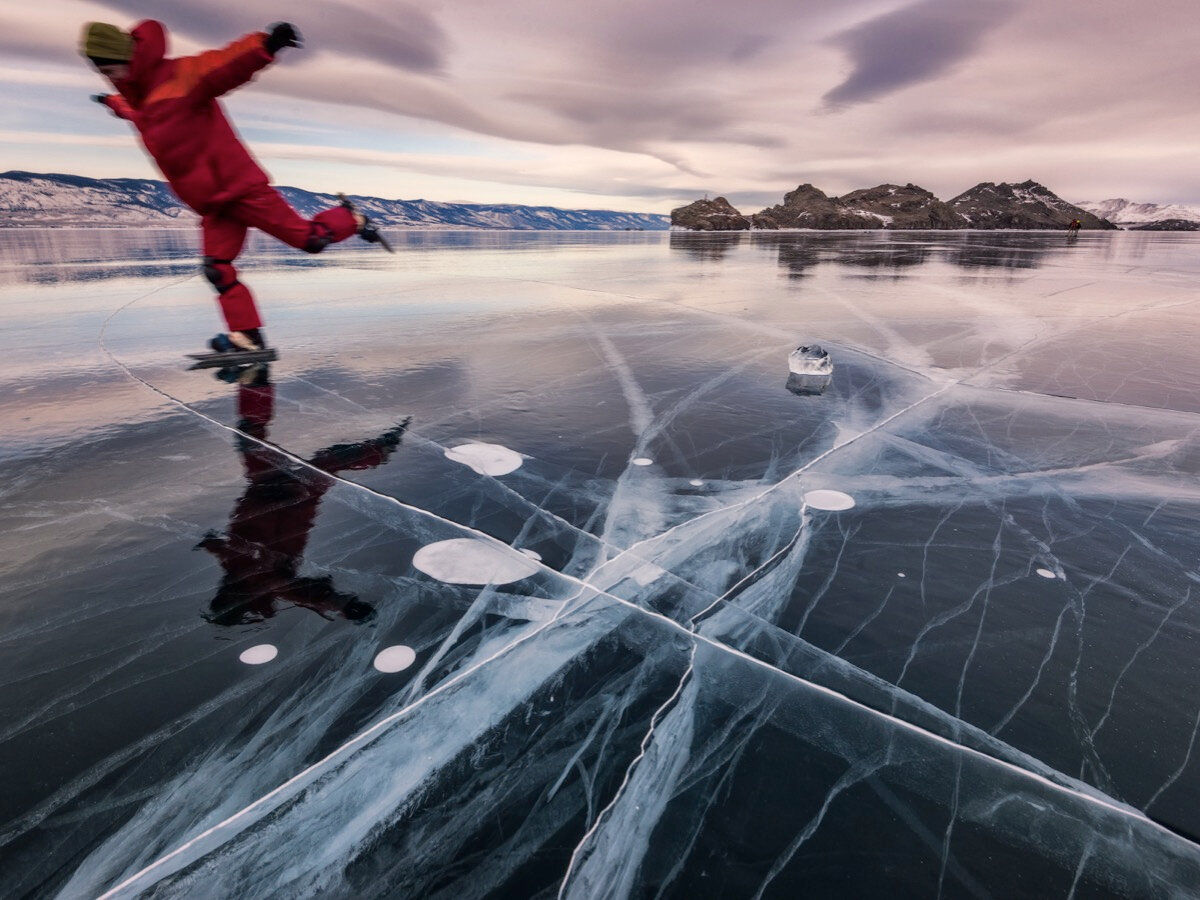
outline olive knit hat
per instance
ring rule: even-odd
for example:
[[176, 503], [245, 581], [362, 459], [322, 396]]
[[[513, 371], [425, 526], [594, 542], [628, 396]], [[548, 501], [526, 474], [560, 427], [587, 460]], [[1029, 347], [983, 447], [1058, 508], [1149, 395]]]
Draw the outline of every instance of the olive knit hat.
[[81, 53], [98, 65], [113, 63], [129, 62], [133, 57], [134, 41], [130, 34], [110, 24], [93, 22], [85, 26], [81, 40]]

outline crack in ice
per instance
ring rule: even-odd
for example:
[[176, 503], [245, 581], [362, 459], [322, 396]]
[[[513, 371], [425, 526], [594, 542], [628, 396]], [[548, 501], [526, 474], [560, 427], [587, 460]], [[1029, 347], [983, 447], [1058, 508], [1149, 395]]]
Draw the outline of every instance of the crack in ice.
[[[611, 559], [596, 568], [585, 579], [578, 579], [559, 573], [554, 573], [556, 577], [562, 578], [578, 587], [580, 591], [567, 600], [552, 617], [551, 620], [535, 627], [515, 640], [503, 645], [493, 654], [474, 663], [433, 688], [423, 696], [414, 699], [411, 691], [407, 699], [411, 701], [407, 703], [399, 710], [357, 735], [324, 758], [306, 769], [271, 792], [259, 798], [252, 804], [210, 829], [153, 863], [108, 892], [104, 896], [109, 896], [125, 887], [134, 883], [137, 879], [153, 870], [157, 866], [175, 857], [196, 844], [201, 838], [215, 833], [219, 829], [233, 825], [244, 814], [248, 815], [250, 810], [254, 810], [263, 806], [272, 798], [279, 796], [288, 786], [300, 784], [299, 779], [331, 765], [334, 760], [340, 758], [339, 754], [349, 754], [353, 748], [362, 746], [383, 732], [390, 723], [397, 721], [400, 716], [406, 715], [428, 701], [430, 697], [440, 694], [498, 659], [518, 646], [532, 640], [554, 624], [560, 621], [569, 612], [573, 612], [590, 600], [583, 600], [586, 591], [593, 591], [595, 595], [612, 601], [628, 609], [686, 635], [691, 643], [691, 652], [688, 667], [680, 677], [674, 692], [655, 712], [650, 721], [649, 726], [642, 738], [638, 755], [627, 766], [624, 779], [614, 794], [612, 799], [596, 817], [593, 823], [575, 849], [558, 895], [563, 897], [577, 862], [577, 857], [584, 852], [584, 846], [606, 820], [606, 815], [618, 802], [623, 796], [626, 787], [635, 776], [640, 765], [652, 749], [656, 739], [656, 731], [665, 716], [677, 707], [677, 703], [684, 693], [693, 683], [696, 649], [702, 644], [712, 647], [721, 653], [734, 657], [805, 688], [835, 699], [840, 703], [849, 704], [873, 716], [889, 721], [894, 727], [918, 734], [924, 738], [938, 743], [953, 749], [956, 754], [957, 774], [954, 790], [954, 803], [949, 824], [944, 838], [942, 858], [942, 873], [939, 879], [939, 895], [942, 889], [942, 884], [949, 856], [949, 843], [953, 823], [958, 813], [958, 797], [963, 759], [967, 756], [977, 757], [1017, 773], [1026, 778], [1032, 779], [1054, 790], [1063, 792], [1137, 821], [1157, 828], [1167, 834], [1174, 835], [1170, 830], [1162, 828], [1143, 814], [1121, 803], [1087, 793], [1066, 785], [1060, 784], [1046, 777], [1015, 764], [995, 757], [991, 755], [915, 725], [895, 716], [870, 707], [834, 690], [788, 672], [754, 656], [727, 645], [716, 639], [700, 633], [697, 627], [704, 616], [726, 602], [745, 586], [752, 583], [763, 572], [768, 571], [773, 561], [781, 559], [789, 552], [806, 526], [805, 517], [807, 513], [803, 505], [800, 511], [801, 525], [791, 543], [782, 550], [772, 555], [768, 560], [757, 567], [750, 573], [744, 576], [731, 588], [725, 591], [686, 624], [679, 623], [670, 617], [662, 615], [633, 602], [613, 595], [597, 586], [601, 573], [605, 571], [609, 565], [628, 555], [634, 559], [642, 559], [640, 554], [643, 548], [652, 545], [685, 526], [691, 526], [709, 516], [719, 513], [724, 513], [759, 502], [790, 480], [797, 478], [817, 464], [828, 457], [867, 436], [880, 431], [901, 416], [939, 396], [953, 387], [965, 383], [965, 378], [949, 382], [875, 423], [870, 427], [839, 443], [818, 455], [757, 495], [732, 506], [707, 512], [688, 521], [674, 526], [649, 538], [643, 539], [620, 551]], [[657, 425], [659, 430], [665, 427], [666, 422], [656, 422], [648, 400], [637, 384], [632, 371], [606, 335], [599, 335], [598, 338], [611, 368], [620, 383], [630, 407], [630, 424], [635, 434], [641, 439]], [[839, 780], [830, 793], [826, 795], [825, 801], [820, 810], [797, 840], [793, 842], [793, 846], [785, 856], [780, 858], [759, 891], [760, 894], [791, 857], [799, 847], [816, 829], [833, 799], [843, 790], [850, 785], [871, 775], [874, 770], [867, 771], [859, 777], [851, 778], [850, 772], [869, 768], [866, 763], [874, 757], [870, 757], [866, 760], [860, 760]], [[404, 503], [396, 498], [370, 488], [364, 485], [322, 472], [324, 476], [364, 492], [371, 497], [395, 504], [418, 515], [429, 517], [463, 531], [470, 532], [506, 548], [508, 545], [470, 527], [449, 520], [428, 511]], [[101, 332], [101, 345], [110, 358], [130, 376], [169, 401], [178, 405], [189, 412], [200, 417], [210, 424], [227, 432], [240, 433], [186, 404], [136, 375], [113, 356], [103, 342], [104, 328]], [[1001, 525], [994, 542], [991, 574], [987, 582], [979, 587], [972, 596], [965, 608], [970, 608], [982, 593], [984, 600], [984, 616], [987, 611], [987, 600], [995, 581], [996, 568], [1000, 554], [1000, 540], [1004, 525], [1003, 521], [1008, 519], [1008, 515], [1003, 515]], [[1065, 607], [1059, 616], [1049, 652], [1044, 660], [1033, 685], [1022, 700], [994, 730], [999, 731], [1012, 717], [1032, 692], [1057, 641], [1063, 618], [1070, 607]], [[981, 616], [975, 639], [961, 673], [955, 709], [957, 715], [961, 715], [961, 707], [964, 685], [968, 670], [983, 632], [983, 617]], [[1182, 773], [1188, 764], [1200, 725], [1200, 716], [1197, 717], [1197, 727], [1193, 729], [1191, 741], [1188, 746], [1187, 754], [1179, 769], [1155, 793], [1148, 804], [1147, 808], [1156, 801], [1163, 791], [1167, 789]], [[579, 764], [583, 749], [596, 735], [598, 722], [570, 762], [566, 767], [551, 791], [551, 796], [560, 787], [572, 765]], [[924, 573], [928, 560], [928, 550], [937, 532], [953, 514], [953, 511], [944, 515], [934, 532], [926, 542], [923, 563], [922, 590], [922, 601], [924, 604]], [[1097, 582], [1093, 581], [1091, 585], [1077, 596], [1081, 606], [1078, 610], [1078, 625], [1081, 635], [1086, 612], [1086, 595]], [[937, 627], [936, 616], [934, 622], [927, 625], [918, 638], [896, 684], [897, 689], [922, 638], [932, 627]], [[843, 649], [849, 641], [879, 615], [891, 594], [890, 590], [879, 609], [848, 638], [843, 642], [839, 650]], [[1078, 711], [1075, 706], [1074, 683], [1082, 654], [1082, 637], [1081, 637], [1079, 655], [1072, 673], [1072, 696], [1071, 703], [1074, 711]], [[260, 441], [258, 443], [277, 450], [293, 461], [305, 465], [305, 461], [300, 459], [282, 448]], [[1111, 696], [1109, 706], [1097, 727], [1089, 733], [1093, 739], [1102, 726], [1112, 706]], [[1154, 635], [1161, 630], [1167, 619], [1183, 602], [1182, 600], [1165, 615]], [[1012, 353], [978, 370], [975, 374], [977, 376], [1012, 355]], [[833, 581], [831, 575], [822, 590], [814, 600], [813, 607]], [[442, 656], [453, 646], [453, 640], [448, 638], [443, 642]], [[854, 533], [853, 529], [850, 534], [844, 535], [839, 557]], [[422, 671], [422, 676], [433, 671], [434, 659]], [[1124, 674], [1124, 669], [1113, 687], [1113, 697], [1121, 678]], [[1076, 883], [1083, 866], [1082, 859], [1076, 874]], [[470, 612], [461, 618], [460, 625], [470, 618]], [[548, 514], [546, 510], [533, 504], [541, 514]], [[1127, 664], [1126, 669], [1132, 664], [1140, 649]], [[591, 801], [589, 795], [589, 819], [591, 816]], [[712, 596], [710, 591], [701, 591], [706, 596]], [[540, 567], [543, 571], [554, 572], [544, 567]], [[1012, 352], [1017, 353], [1028, 344]], [[728, 321], [727, 317], [721, 316], [721, 320]], [[1119, 559], [1113, 570], [1121, 563]], [[974, 410], [970, 410], [970, 414], [974, 417]], [[691, 584], [680, 577], [685, 584]], [[109, 318], [116, 315], [117, 309]], [[109, 320], [105, 320], [105, 329]], [[677, 765], [679, 760], [672, 761]], [[1130, 548], [1126, 548], [1126, 554]]]

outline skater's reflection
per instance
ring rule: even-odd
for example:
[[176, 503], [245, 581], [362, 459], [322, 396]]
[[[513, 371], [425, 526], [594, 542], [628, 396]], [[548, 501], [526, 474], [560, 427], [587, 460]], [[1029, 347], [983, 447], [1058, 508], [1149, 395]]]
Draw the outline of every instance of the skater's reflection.
[[238, 377], [238, 423], [237, 447], [244, 465], [248, 486], [234, 508], [226, 534], [208, 533], [198, 546], [215, 555], [225, 572], [206, 619], [216, 624], [231, 626], [261, 621], [288, 607], [303, 606], [329, 619], [365, 620], [374, 613], [373, 607], [351, 594], [338, 591], [329, 576], [313, 577], [296, 574], [322, 497], [335, 481], [323, 473], [370, 469], [385, 462], [400, 442], [409, 419], [378, 436], [361, 442], [334, 445], [315, 454], [308, 462], [320, 472], [299, 464], [265, 442], [273, 413], [273, 388], [266, 365], [247, 367]]

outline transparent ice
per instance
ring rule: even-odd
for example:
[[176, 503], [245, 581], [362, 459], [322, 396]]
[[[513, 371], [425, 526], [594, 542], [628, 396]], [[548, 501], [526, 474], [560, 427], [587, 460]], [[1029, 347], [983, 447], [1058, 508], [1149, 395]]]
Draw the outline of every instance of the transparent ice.
[[[1200, 884], [1200, 720], [1196, 541], [1200, 364], [1195, 360], [1197, 239], [1185, 234], [800, 233], [771, 235], [407, 233], [393, 258], [355, 247], [308, 259], [259, 243], [246, 266], [282, 355], [267, 377], [229, 384], [183, 370], [182, 355], [216, 328], [212, 304], [182, 233], [0, 232], [3, 374], [0, 769], [5, 773], [0, 865], [15, 896], [692, 897], [897, 896], [1192, 897]], [[828, 349], [833, 371], [782, 370], [798, 341]]]

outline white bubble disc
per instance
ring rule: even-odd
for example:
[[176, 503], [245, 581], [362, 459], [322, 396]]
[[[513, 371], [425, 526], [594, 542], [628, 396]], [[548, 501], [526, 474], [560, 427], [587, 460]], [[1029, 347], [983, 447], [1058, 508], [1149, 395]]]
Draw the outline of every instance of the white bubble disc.
[[638, 466], [648, 466], [652, 465], [654, 461], [652, 459], [645, 457], [640, 457], [632, 459], [632, 464]]
[[413, 557], [413, 565], [423, 573], [444, 583], [473, 585], [504, 584], [520, 580], [538, 572], [538, 565], [528, 557], [505, 546], [469, 538], [461, 538], [436, 542], [420, 548]]
[[1056, 579], [1057, 575], [1053, 571], [1043, 568], [1038, 568], [1035, 573], [1044, 578], [1049, 579]]
[[250, 665], [259, 665], [272, 661], [278, 654], [278, 648], [270, 644], [259, 644], [251, 647], [243, 651], [239, 656], [239, 660], [243, 663]]
[[395, 645], [386, 648], [377, 654], [373, 662], [374, 668], [383, 673], [393, 673], [405, 670], [411, 666], [417, 657], [414, 649], [405, 645]]
[[522, 466], [522, 457], [514, 451], [500, 445], [485, 443], [469, 443], [445, 450], [445, 456], [452, 460], [466, 465], [481, 475], [498, 476], [507, 474]]
[[806, 505], [815, 509], [830, 511], [839, 511], [851, 509], [855, 506], [855, 501], [850, 495], [836, 490], [819, 489], [805, 493], [803, 498]]

